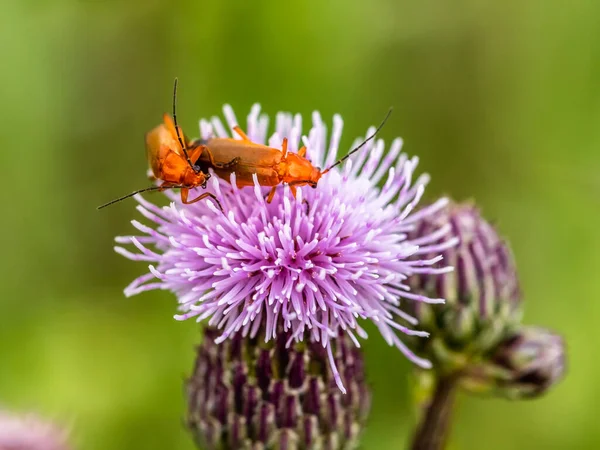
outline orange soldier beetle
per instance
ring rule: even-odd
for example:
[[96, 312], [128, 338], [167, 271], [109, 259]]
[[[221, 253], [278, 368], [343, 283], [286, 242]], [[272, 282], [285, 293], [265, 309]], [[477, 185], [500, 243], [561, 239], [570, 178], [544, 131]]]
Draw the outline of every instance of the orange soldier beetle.
[[167, 113], [163, 115], [164, 123], [156, 127], [146, 134], [146, 146], [148, 162], [155, 178], [163, 181], [161, 185], [140, 189], [97, 207], [101, 209], [142, 192], [177, 188], [181, 190], [181, 201], [185, 204], [191, 204], [209, 197], [213, 199], [223, 212], [222, 206], [214, 194], [210, 193], [204, 193], [192, 200], [188, 200], [189, 190], [199, 186], [205, 189], [207, 182], [211, 175], [193, 162], [198, 160], [201, 155], [205, 154], [212, 167], [216, 169], [223, 169], [236, 164], [239, 158], [233, 158], [230, 162], [220, 163], [215, 160], [209, 148], [203, 145], [187, 146], [188, 141], [180, 127], [177, 125], [176, 108], [177, 79], [175, 79], [173, 97], [173, 121]]
[[[234, 126], [233, 130], [242, 140], [231, 138], [211, 138], [207, 140], [197, 140], [192, 143], [193, 146], [204, 146], [211, 151], [201, 153], [196, 163], [206, 172], [211, 167], [219, 177], [229, 181], [231, 173], [235, 173], [237, 187], [254, 186], [253, 174], [257, 175], [258, 183], [262, 186], [271, 186], [272, 188], [267, 197], [268, 204], [273, 200], [277, 187], [281, 184], [287, 184], [295, 198], [297, 187], [308, 185], [315, 189], [320, 178], [334, 167], [340, 164], [362, 148], [366, 143], [373, 139], [385, 124], [392, 111], [391, 107], [384, 119], [375, 131], [360, 144], [339, 160], [324, 170], [314, 166], [305, 156], [307, 150], [305, 146], [301, 147], [297, 153], [288, 152], [288, 138], [283, 138], [281, 150], [252, 142], [239, 126]], [[215, 166], [214, 161], [232, 161], [237, 160], [235, 164], [223, 164], [219, 167]]]

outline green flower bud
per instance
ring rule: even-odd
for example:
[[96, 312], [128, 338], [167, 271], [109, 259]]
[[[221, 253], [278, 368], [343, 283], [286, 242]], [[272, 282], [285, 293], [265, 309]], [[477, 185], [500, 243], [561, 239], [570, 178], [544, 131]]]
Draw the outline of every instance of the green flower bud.
[[416, 274], [408, 279], [411, 290], [432, 297], [444, 298], [447, 303], [440, 305], [411, 302], [414, 306], [413, 313], [419, 321], [421, 328], [431, 333], [430, 340], [415, 341], [415, 349], [432, 360], [436, 370], [442, 373], [454, 372], [472, 363], [491, 350], [519, 323], [521, 315], [520, 306], [521, 296], [514, 261], [508, 244], [499, 237], [493, 226], [483, 219], [476, 208], [469, 204], [451, 204], [434, 215], [430, 215], [419, 223], [411, 238], [416, 240], [440, 228], [450, 228], [459, 241], [458, 245], [448, 249], [443, 254], [443, 260], [438, 264], [454, 267], [454, 271], [440, 275]]
[[319, 342], [301, 342], [287, 347], [290, 337], [288, 332], [280, 332], [275, 339], [265, 343], [264, 335], [251, 338], [238, 333], [220, 344], [214, 342], [219, 335], [218, 331], [208, 327], [198, 351], [194, 372], [187, 384], [188, 414], [188, 426], [199, 448], [210, 450], [342, 450], [357, 449], [359, 435], [364, 425], [370, 406], [370, 393], [365, 382], [362, 353], [344, 332], [332, 342], [336, 363], [347, 390], [346, 395], [341, 392], [334, 379], [325, 349]]
[[563, 338], [559, 335], [549, 330], [533, 326], [524, 326], [517, 332], [509, 336], [498, 346], [489, 359], [474, 367], [466, 373], [464, 380], [465, 387], [472, 391], [488, 393], [512, 399], [534, 398], [543, 394], [563, 378], [565, 371], [565, 346]]

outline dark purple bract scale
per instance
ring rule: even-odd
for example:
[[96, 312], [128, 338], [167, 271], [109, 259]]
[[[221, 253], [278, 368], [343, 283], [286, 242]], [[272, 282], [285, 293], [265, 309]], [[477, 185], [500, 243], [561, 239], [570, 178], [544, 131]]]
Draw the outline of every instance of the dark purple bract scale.
[[[188, 413], [187, 424], [199, 447], [208, 450], [306, 450], [310, 449], [347, 450], [357, 448], [359, 436], [370, 409], [370, 394], [366, 384], [360, 349], [354, 346], [349, 337], [343, 332], [332, 344], [335, 363], [342, 373], [352, 373], [352, 377], [342, 379], [350, 395], [343, 395], [337, 387], [327, 356], [318, 343], [297, 342], [283, 354], [277, 350], [278, 344], [290, 338], [290, 332], [283, 332], [266, 344], [260, 332], [256, 338], [246, 338], [239, 332], [223, 343], [214, 343], [221, 332], [209, 327], [198, 351], [194, 372], [187, 383]], [[269, 357], [268, 362], [269, 370], [265, 370], [265, 352]], [[234, 351], [241, 346], [242, 351]]]

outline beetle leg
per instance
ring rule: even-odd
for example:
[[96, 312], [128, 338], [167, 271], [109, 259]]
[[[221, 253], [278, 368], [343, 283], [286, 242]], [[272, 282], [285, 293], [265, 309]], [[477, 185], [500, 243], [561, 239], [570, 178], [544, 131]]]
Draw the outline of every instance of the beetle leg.
[[204, 151], [208, 151], [207, 147], [203, 145], [197, 145], [199, 146], [193, 148], [190, 153], [190, 159], [195, 165], [198, 160]]
[[293, 187], [300, 186], [309, 184], [312, 182], [309, 180], [294, 180], [287, 184], [291, 187]]
[[308, 215], [310, 210], [310, 205], [307, 199], [303, 199], [302, 203], [305, 205], [306, 209], [306, 215]]
[[163, 181], [163, 182], [159, 187], [159, 191], [162, 191], [166, 189], [170, 189], [175, 187], [175, 185], [173, 183], [165, 181]]
[[238, 163], [241, 159], [242, 158], [237, 157], [226, 163], [218, 163], [216, 162], [213, 154], [209, 147], [205, 146], [201, 146], [206, 153], [208, 157], [210, 163], [212, 167], [220, 169], [225, 169], [230, 167]]
[[277, 188], [277, 186], [273, 186], [270, 192], [269, 193], [266, 201], [268, 202], [266, 203], [271, 203], [275, 195]]
[[[271, 190], [265, 195], [264, 194], [263, 199], [269, 203], [272, 199], [274, 197], [271, 197], [272, 194], [272, 190], [277, 188], [281, 186], [282, 185], [275, 185], [277, 186], [273, 186]], [[269, 200], [269, 198], [270, 196], [271, 198], [271, 200]]]
[[210, 163], [213, 167], [217, 167], [217, 164], [214, 158], [214, 156], [211, 150], [207, 147], [205, 147], [205, 150], [208, 157]]
[[307, 149], [306, 146], [302, 146], [298, 151], [298, 155], [302, 157], [305, 157]]
[[287, 138], [283, 138], [282, 145], [283, 158], [285, 158], [287, 157], [288, 149], [288, 140]]
[[189, 189], [187, 188], [181, 188], [180, 192], [181, 196], [181, 199], [182, 203], [187, 204], [188, 204], [188, 199]]
[[236, 125], [232, 128], [234, 132], [240, 136], [244, 141], [251, 142], [247, 135], [244, 133], [240, 127]]
[[220, 202], [214, 194], [208, 192], [200, 195], [192, 200], [188, 200], [189, 188], [181, 188], [181, 195], [182, 203], [189, 205], [204, 199], [208, 197], [215, 201], [221, 211], [224, 212], [223, 208]]
[[295, 186], [291, 185], [289, 187], [293, 197], [294, 197], [295, 200], [297, 193], [297, 188]]
[[241, 161], [241, 158], [239, 157], [235, 157], [237, 158], [234, 158], [230, 161], [226, 163], [219, 163], [215, 164], [216, 167], [226, 169], [237, 164]]

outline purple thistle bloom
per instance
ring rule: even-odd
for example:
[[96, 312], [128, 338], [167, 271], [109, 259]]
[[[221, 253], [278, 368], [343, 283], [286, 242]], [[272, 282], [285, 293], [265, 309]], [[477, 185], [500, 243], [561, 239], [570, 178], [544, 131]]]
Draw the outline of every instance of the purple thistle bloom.
[[[440, 304], [444, 300], [411, 293], [405, 279], [414, 274], [442, 274], [452, 269], [438, 267], [444, 250], [456, 244], [449, 224], [411, 241], [407, 236], [423, 218], [435, 213], [448, 203], [444, 198], [413, 214], [429, 179], [425, 174], [412, 183], [418, 159], [401, 155], [402, 139], [395, 139], [385, 157], [383, 140], [370, 141], [356, 157], [333, 169], [321, 179], [317, 188], [300, 190], [295, 200], [284, 186], [277, 193], [271, 205], [265, 201], [267, 187], [237, 188], [234, 173], [230, 183], [215, 176], [209, 181], [209, 188], [224, 206], [224, 215], [210, 200], [183, 206], [174, 192], [166, 192], [172, 201], [169, 207], [160, 208], [137, 196], [140, 213], [155, 224], [155, 229], [132, 220], [133, 225], [145, 235], [116, 238], [118, 243], [135, 245], [136, 254], [117, 246], [116, 251], [131, 259], [150, 263], [149, 272], [138, 278], [124, 290], [127, 296], [155, 289], [170, 290], [177, 296], [182, 313], [175, 319], [209, 319], [208, 324], [223, 331], [216, 343], [225, 341], [237, 331], [254, 338], [262, 327], [267, 342], [283, 330], [290, 333], [288, 345], [306, 338], [319, 343], [326, 349], [338, 387], [345, 393], [329, 343], [343, 329], [358, 347], [358, 337], [368, 337], [357, 319], [369, 319], [374, 322], [388, 344], [395, 346], [420, 367], [430, 367], [430, 363], [411, 352], [395, 332], [426, 337], [428, 333], [411, 329], [398, 321], [415, 326], [417, 321], [399, 308], [401, 299]], [[326, 167], [336, 161], [343, 123], [339, 116], [334, 116], [332, 134], [328, 141], [326, 126], [317, 112], [312, 114], [312, 127], [303, 138], [301, 115], [277, 114], [275, 133], [267, 140], [268, 117], [255, 105], [248, 116], [246, 132], [252, 141], [280, 149], [283, 137], [289, 138], [289, 151], [297, 151], [302, 142], [308, 149], [307, 156], [315, 166]], [[219, 118], [200, 122], [201, 138], [231, 136]], [[224, 106], [228, 129], [238, 124], [231, 107]], [[376, 187], [387, 173], [383, 189]]]

